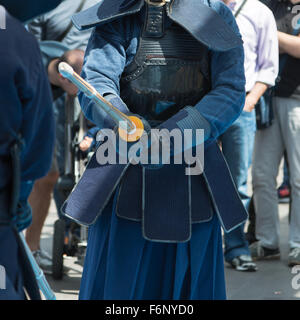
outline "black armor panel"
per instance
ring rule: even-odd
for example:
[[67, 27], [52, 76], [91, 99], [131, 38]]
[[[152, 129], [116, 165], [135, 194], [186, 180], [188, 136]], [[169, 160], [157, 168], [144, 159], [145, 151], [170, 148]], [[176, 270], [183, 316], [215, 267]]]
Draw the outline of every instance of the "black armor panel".
[[157, 7], [147, 3], [146, 18], [139, 42], [137, 53], [133, 61], [125, 70], [122, 76], [121, 83], [121, 97], [127, 105], [131, 112], [139, 114], [149, 120], [159, 120], [163, 121], [175, 114], [182, 108], [188, 105], [195, 105], [209, 91], [210, 87], [209, 52], [208, 48], [202, 44], [183, 28], [169, 19], [165, 13], [165, 7]]

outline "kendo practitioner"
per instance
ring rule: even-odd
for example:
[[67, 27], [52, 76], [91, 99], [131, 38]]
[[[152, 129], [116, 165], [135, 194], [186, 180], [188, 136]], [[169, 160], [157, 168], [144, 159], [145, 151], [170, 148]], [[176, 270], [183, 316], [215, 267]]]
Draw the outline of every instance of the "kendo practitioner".
[[[0, 1], [6, 7], [1, 7], [5, 15], [5, 28], [0, 30], [0, 142], [0, 255], [1, 277], [0, 300], [22, 300], [28, 298], [37, 300], [41, 298], [32, 269], [19, 237], [18, 233], [28, 227], [31, 222], [31, 210], [28, 204], [27, 199], [32, 189], [33, 181], [45, 175], [49, 171], [54, 140], [54, 122], [51, 93], [47, 76], [44, 69], [38, 44], [34, 37], [28, 33], [20, 21], [26, 21], [36, 14], [44, 12], [58, 4], [58, 1], [18, 1], [19, 8], [16, 1]], [[15, 17], [8, 13], [13, 13]]]
[[[128, 165], [100, 165], [93, 157], [81, 179], [62, 208], [63, 212], [77, 221], [90, 225], [87, 250], [79, 297], [81, 299], [226, 299], [221, 231], [220, 225], [228, 232], [245, 221], [247, 214], [237, 193], [225, 162], [216, 140], [237, 118], [243, 109], [245, 97], [244, 58], [242, 42], [237, 26], [230, 10], [220, 1], [194, 0], [104, 0], [92, 8], [73, 17], [74, 24], [81, 29], [94, 27], [86, 52], [82, 75], [97, 91], [122, 112], [137, 114], [154, 127], [161, 129], [204, 129], [205, 164], [203, 175], [185, 175], [186, 164]], [[81, 105], [86, 116], [100, 128], [114, 128], [114, 122], [84, 94], [79, 94]]]

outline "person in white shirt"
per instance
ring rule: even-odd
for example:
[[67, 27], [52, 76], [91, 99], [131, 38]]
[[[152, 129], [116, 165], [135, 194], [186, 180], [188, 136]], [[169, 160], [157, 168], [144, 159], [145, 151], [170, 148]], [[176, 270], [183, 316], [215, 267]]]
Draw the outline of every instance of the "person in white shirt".
[[[246, 87], [246, 100], [244, 109], [241, 115], [227, 131], [221, 136], [222, 149], [230, 169], [240, 196], [247, 210], [250, 200], [247, 189], [248, 170], [251, 163], [255, 132], [256, 131], [255, 106], [265, 92], [269, 87], [274, 86], [278, 71], [278, 46], [277, 31], [275, 19], [270, 9], [266, 6], [257, 0], [223, 0], [230, 7], [234, 14], [244, 42]], [[231, 266], [240, 271], [257, 271], [256, 265], [252, 260], [246, 239], [244, 233], [244, 224], [231, 232], [225, 235], [225, 259]]]

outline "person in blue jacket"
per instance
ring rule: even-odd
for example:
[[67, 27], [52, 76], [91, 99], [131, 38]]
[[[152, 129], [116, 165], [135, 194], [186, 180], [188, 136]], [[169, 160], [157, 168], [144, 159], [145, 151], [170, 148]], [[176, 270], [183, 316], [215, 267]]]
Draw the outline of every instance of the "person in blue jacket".
[[[61, 209], [66, 215], [81, 223], [90, 225], [87, 251], [79, 296], [80, 299], [226, 299], [220, 224], [228, 232], [245, 221], [247, 214], [235, 189], [227, 167], [216, 140], [237, 118], [242, 110], [245, 98], [244, 57], [242, 42], [237, 26], [230, 10], [220, 1], [194, 0], [104, 0], [96, 6], [73, 17], [74, 24], [81, 29], [94, 27], [86, 52], [82, 76], [102, 95], [122, 112], [137, 114], [159, 129], [204, 130], [205, 165], [203, 175], [185, 175], [186, 165], [167, 164], [149, 165], [100, 165], [93, 157], [83, 176]], [[101, 129], [114, 127], [112, 120], [91, 100], [81, 93], [79, 97], [83, 111], [87, 117]]]
[[[15, 12], [17, 16], [12, 16], [1, 6], [5, 16], [5, 28], [0, 31], [0, 172], [0, 256], [1, 276], [0, 300], [26, 299], [25, 290], [31, 299], [40, 299], [40, 295], [32, 269], [17, 233], [28, 227], [31, 222], [31, 210], [27, 202], [34, 181], [47, 173], [49, 169], [54, 141], [54, 123], [51, 93], [47, 76], [44, 69], [38, 44], [34, 37], [28, 33], [22, 24], [18, 19], [29, 19], [29, 15], [23, 16], [24, 11], [17, 15], [17, 8], [13, 6], [14, 2], [0, 1], [0, 4], [4, 4], [10, 12]], [[38, 7], [41, 13], [46, 8], [41, 5], [43, 0]], [[24, 1], [30, 7], [35, 1]], [[53, 1], [48, 1], [46, 7], [50, 2], [53, 6]]]

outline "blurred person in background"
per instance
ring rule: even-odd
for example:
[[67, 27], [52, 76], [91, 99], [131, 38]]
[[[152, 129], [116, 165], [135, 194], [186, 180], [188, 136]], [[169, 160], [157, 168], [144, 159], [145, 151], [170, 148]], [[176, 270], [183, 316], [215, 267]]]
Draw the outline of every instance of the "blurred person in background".
[[53, 106], [55, 114], [56, 126], [56, 139], [55, 152], [53, 156], [52, 166], [48, 174], [43, 178], [37, 181], [30, 196], [29, 201], [33, 209], [33, 222], [26, 232], [26, 240], [40, 266], [46, 273], [51, 272], [52, 268], [52, 258], [46, 251], [41, 249], [40, 244], [40, 239], [43, 226], [49, 211], [52, 193], [54, 190], [54, 197], [58, 213], [60, 216], [60, 209], [65, 199], [59, 192], [56, 186], [58, 178], [64, 173], [65, 133], [65, 104], [67, 99], [73, 98], [78, 110], [80, 109], [78, 101], [75, 97], [77, 93], [77, 88], [66, 79], [63, 79], [58, 73], [58, 63], [64, 60], [74, 66], [75, 70], [80, 74], [83, 61], [83, 54], [90, 36], [91, 30], [80, 32], [72, 25], [71, 17], [75, 13], [88, 8], [98, 2], [98, 0], [65, 0], [53, 10], [43, 15], [38, 17], [29, 23], [27, 27], [30, 33], [34, 35], [39, 42], [43, 54], [49, 58], [45, 60], [45, 65], [51, 85], [53, 98]]
[[[0, 264], [5, 272], [4, 287], [0, 291], [0, 300], [30, 299], [41, 299], [33, 271], [23, 246], [17, 233], [28, 227], [31, 222], [31, 209], [27, 201], [35, 180], [45, 175], [49, 170], [54, 142], [54, 121], [51, 94], [47, 76], [42, 63], [41, 54], [36, 39], [28, 33], [22, 24], [17, 18], [23, 21], [30, 19], [36, 14], [42, 13], [55, 7], [60, 1], [34, 1], [26, 0], [21, 2], [12, 0], [6, 1], [0, 0], [0, 6], [1, 12], [5, 12], [5, 27], [0, 29], [0, 147]], [[7, 8], [8, 13], [2, 8], [1, 3]], [[15, 17], [11, 16], [8, 12], [12, 13]]]
[[300, 56], [300, 28], [298, 11], [291, 10], [300, 1], [291, 1], [265, 0], [264, 2], [272, 11], [275, 17], [277, 25], [280, 55], [280, 76], [276, 85], [274, 98], [272, 102], [274, 114], [273, 124], [269, 128], [257, 132], [255, 139], [252, 174], [253, 178], [254, 203], [256, 214], [256, 237], [258, 241], [252, 243], [250, 247], [253, 258], [260, 259], [280, 259], [279, 236], [280, 223], [278, 209], [277, 179], [279, 166], [285, 151], [289, 167], [290, 195], [291, 199], [289, 241], [290, 251], [287, 262], [289, 266], [300, 264], [300, 143]]
[[[246, 93], [246, 101], [242, 114], [226, 132], [221, 136], [222, 150], [229, 166], [231, 172], [240, 196], [247, 210], [249, 209], [250, 198], [247, 190], [248, 171], [251, 165], [254, 139], [256, 128], [255, 106], [268, 88], [274, 86], [278, 71], [278, 46], [276, 22], [270, 9], [266, 6], [257, 0], [223, 0], [231, 9], [236, 18], [244, 43], [245, 59]], [[244, 224], [234, 230], [224, 235], [225, 245], [225, 261], [238, 271], [257, 271], [256, 265], [252, 260], [244, 232]]]

